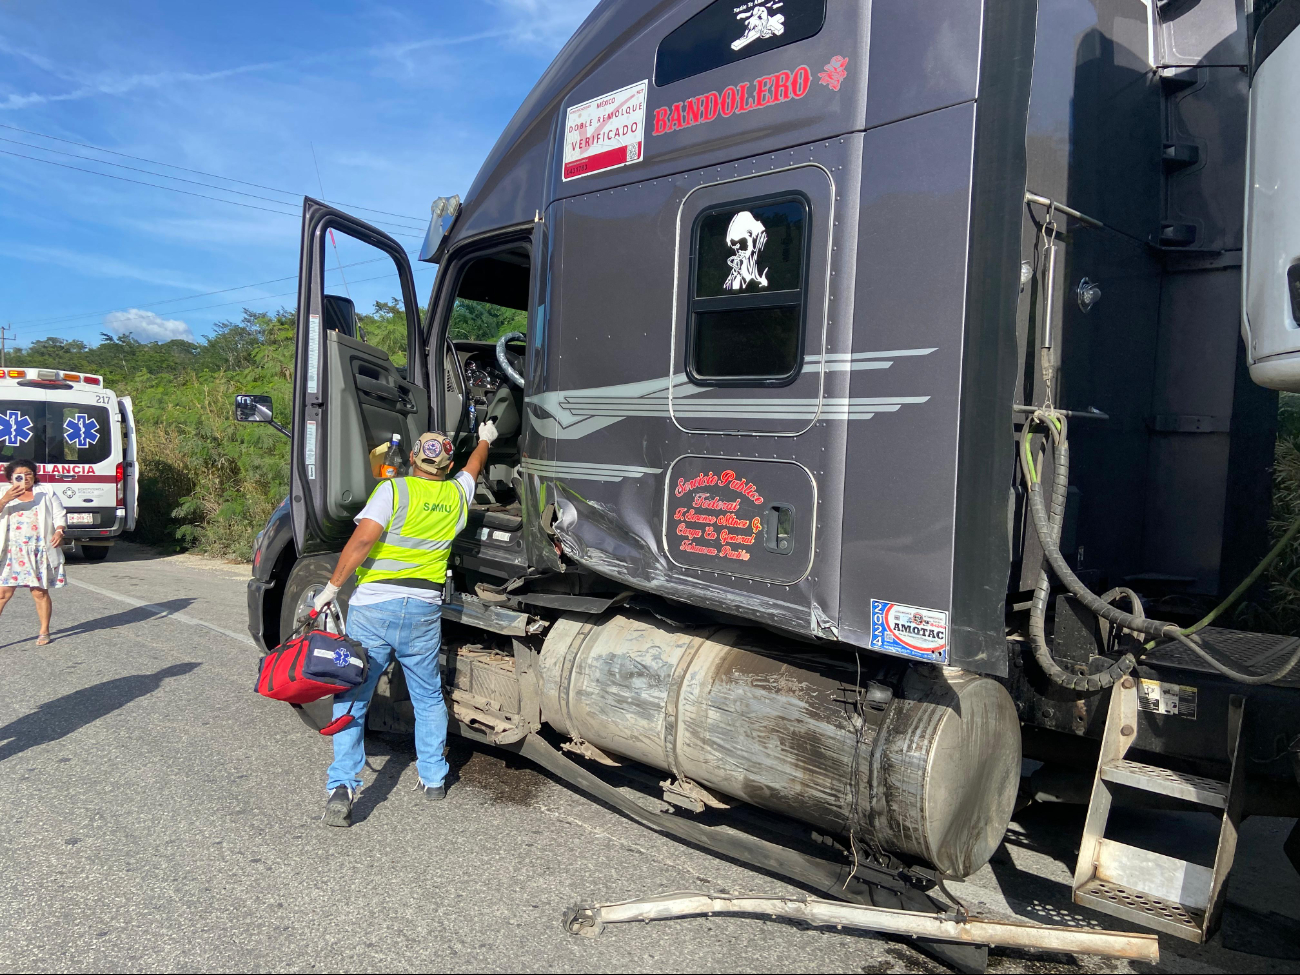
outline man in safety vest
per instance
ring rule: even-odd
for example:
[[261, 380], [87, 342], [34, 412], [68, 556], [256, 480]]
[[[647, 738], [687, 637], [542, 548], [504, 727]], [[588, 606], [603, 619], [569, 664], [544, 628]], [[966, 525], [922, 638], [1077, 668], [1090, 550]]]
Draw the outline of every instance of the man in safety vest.
[[335, 697], [334, 718], [351, 713], [353, 721], [333, 736], [334, 760], [328, 772], [325, 824], [350, 827], [352, 806], [365, 762], [364, 727], [366, 711], [380, 676], [395, 657], [401, 662], [414, 709], [419, 788], [428, 799], [443, 799], [448, 768], [444, 755], [448, 718], [443, 694], [439, 658], [441, 638], [441, 603], [452, 541], [465, 524], [478, 475], [486, 464], [489, 447], [498, 435], [494, 424], [487, 421], [478, 427], [479, 442], [462, 470], [448, 480], [453, 443], [439, 431], [422, 434], [410, 455], [411, 476], [381, 481], [355, 520], [357, 525], [328, 583], [314, 601], [315, 610], [323, 611], [355, 570], [358, 584], [349, 601], [346, 631], [366, 648], [369, 659], [368, 678], [362, 685]]

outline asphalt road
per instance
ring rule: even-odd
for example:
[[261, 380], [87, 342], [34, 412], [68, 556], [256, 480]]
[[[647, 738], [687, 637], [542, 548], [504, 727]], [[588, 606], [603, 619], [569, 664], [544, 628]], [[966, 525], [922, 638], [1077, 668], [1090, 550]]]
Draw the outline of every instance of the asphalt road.
[[[0, 624], [0, 971], [862, 971], [946, 971], [905, 943], [750, 919], [700, 919], [611, 927], [597, 939], [574, 938], [560, 928], [563, 908], [579, 901], [616, 901], [681, 889], [773, 894], [801, 892], [783, 882], [660, 837], [514, 759], [456, 744], [450, 754], [457, 781], [442, 804], [419, 798], [411, 743], [371, 739], [369, 780], [350, 831], [320, 825], [329, 742], [307, 731], [293, 712], [252, 693], [254, 652], [244, 632], [246, 568], [121, 545], [102, 563], [69, 565], [70, 586], [55, 593], [54, 643], [37, 649], [35, 612], [25, 592], [14, 597]], [[1162, 937], [1160, 972], [1290, 972], [1300, 958], [1300, 880], [1280, 852], [1291, 821], [1256, 818], [1245, 824], [1222, 933], [1205, 948]], [[1120, 928], [1121, 922], [1071, 906], [1068, 885], [1082, 823], [1080, 809], [1057, 806], [1024, 811], [990, 865], [954, 890], [976, 914]], [[1091, 958], [994, 950], [990, 972], [1150, 971], [1148, 967]], [[1207, 816], [1154, 814], [1128, 819], [1130, 831], [1184, 845], [1207, 840], [1213, 824]]]

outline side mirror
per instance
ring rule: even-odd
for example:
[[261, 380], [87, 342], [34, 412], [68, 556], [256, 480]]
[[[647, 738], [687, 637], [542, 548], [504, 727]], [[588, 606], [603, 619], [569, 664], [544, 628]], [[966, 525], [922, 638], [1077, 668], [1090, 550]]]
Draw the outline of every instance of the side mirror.
[[287, 437], [291, 436], [288, 430], [273, 419], [273, 412], [272, 399], [269, 395], [249, 394], [235, 394], [235, 418], [237, 422], [267, 423]]

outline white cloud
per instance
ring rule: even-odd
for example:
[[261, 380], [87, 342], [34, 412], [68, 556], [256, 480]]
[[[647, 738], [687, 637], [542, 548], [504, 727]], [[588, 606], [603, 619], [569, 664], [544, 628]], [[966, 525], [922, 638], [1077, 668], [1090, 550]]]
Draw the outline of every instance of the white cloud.
[[188, 324], [181, 320], [173, 319], [165, 319], [153, 312], [132, 308], [125, 311], [112, 312], [104, 316], [104, 326], [118, 337], [129, 334], [142, 341], [168, 341], [174, 339], [194, 341], [194, 335]]
[[540, 45], [558, 50], [578, 28], [595, 6], [595, 0], [493, 0], [494, 4], [505, 13], [509, 25], [510, 39], [516, 43], [528, 46]]

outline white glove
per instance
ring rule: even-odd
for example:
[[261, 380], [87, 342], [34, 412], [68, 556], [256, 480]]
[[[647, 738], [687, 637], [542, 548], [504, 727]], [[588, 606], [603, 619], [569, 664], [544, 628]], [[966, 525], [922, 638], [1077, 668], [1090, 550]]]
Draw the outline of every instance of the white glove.
[[490, 445], [498, 438], [499, 434], [493, 421], [489, 420], [482, 423], [478, 426], [478, 434], [480, 441], [485, 441]]
[[313, 604], [314, 611], [318, 613], [323, 612], [326, 607], [334, 601], [339, 591], [339, 587], [331, 583], [327, 583], [320, 593], [315, 598]]

